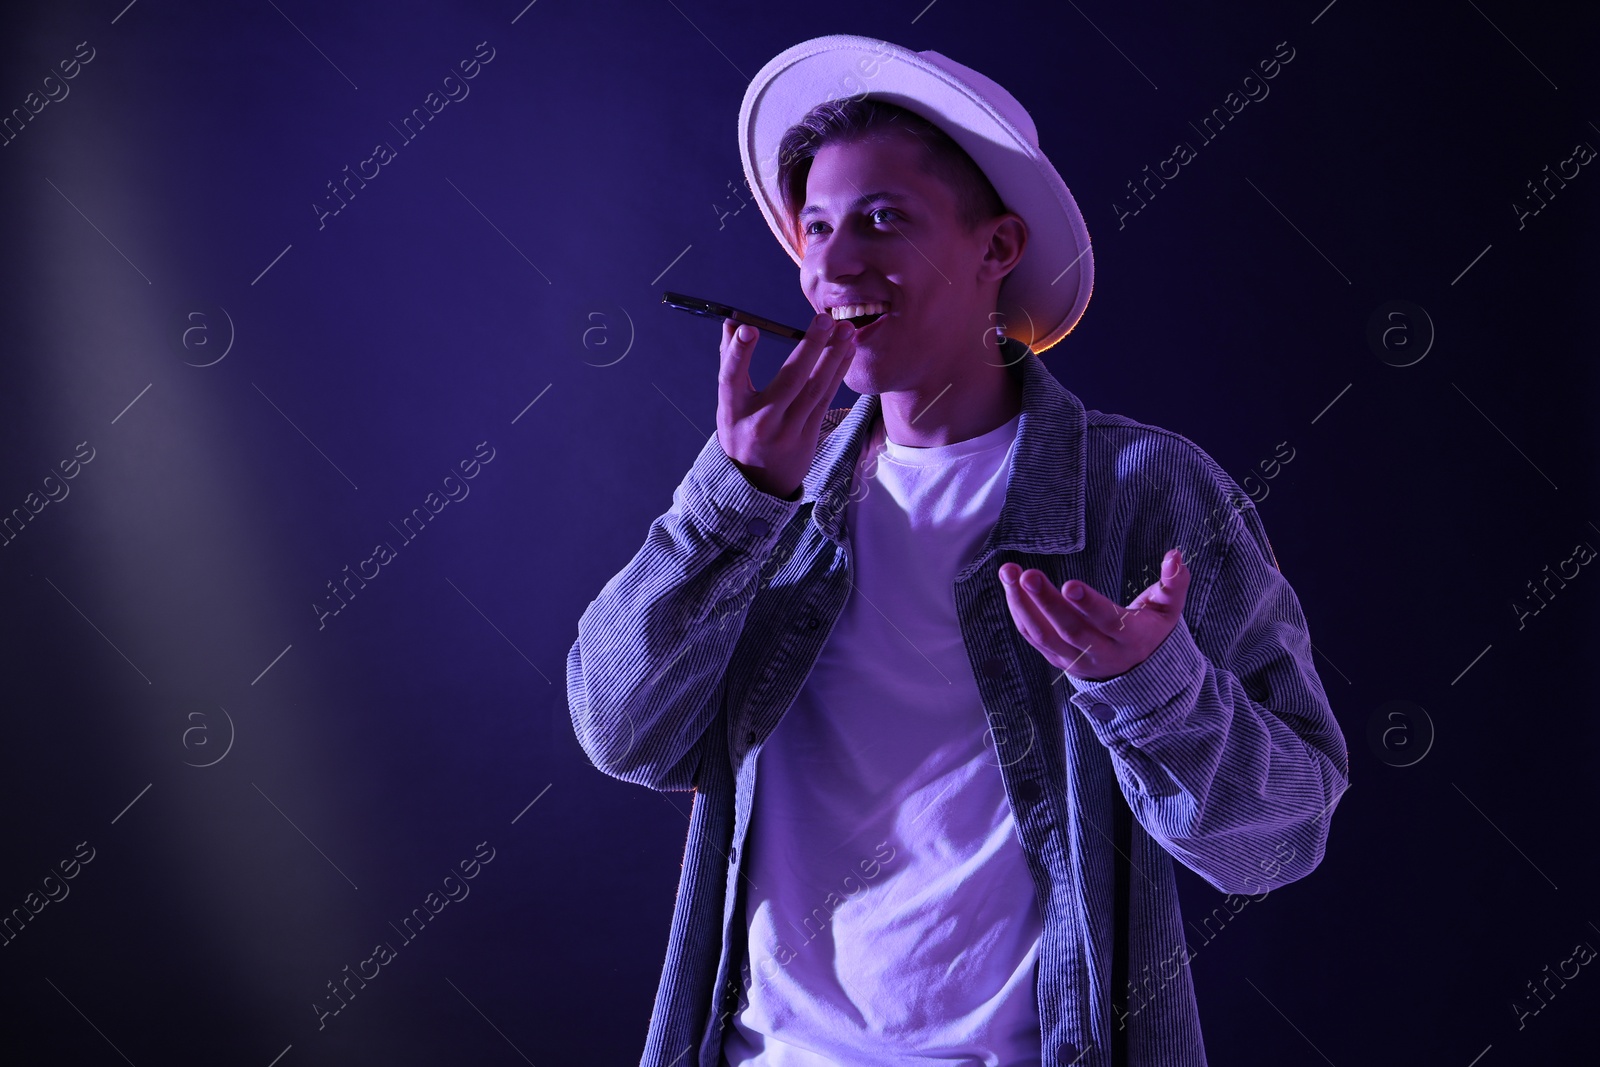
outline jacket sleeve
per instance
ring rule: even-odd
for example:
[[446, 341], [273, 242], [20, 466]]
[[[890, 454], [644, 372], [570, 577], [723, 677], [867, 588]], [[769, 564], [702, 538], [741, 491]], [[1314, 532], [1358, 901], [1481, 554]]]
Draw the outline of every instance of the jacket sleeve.
[[577, 637], [566, 658], [569, 711], [577, 739], [592, 763], [607, 775], [659, 790], [689, 790], [696, 780], [701, 740], [716, 714], [716, 695], [755, 592], [761, 564], [800, 505], [756, 489], [727, 455], [713, 433], [676, 490], [671, 508], [651, 523], [643, 545], [627, 565], [607, 582], [579, 619]]
[[[1309, 875], [1324, 854], [1332, 808], [1349, 784], [1347, 746], [1314, 666], [1306, 620], [1296, 595], [1278, 568], [1255, 506], [1210, 459], [1209, 498], [1227, 518], [1213, 526], [1214, 551], [1203, 551], [1193, 539], [1181, 543], [1193, 576], [1180, 623], [1147, 659], [1120, 676], [1097, 682], [1072, 679], [1076, 692], [1070, 697], [1110, 752], [1122, 791], [1139, 822], [1172, 855], [1224, 893], [1261, 893]], [[1200, 559], [1209, 575], [1194, 570]]]

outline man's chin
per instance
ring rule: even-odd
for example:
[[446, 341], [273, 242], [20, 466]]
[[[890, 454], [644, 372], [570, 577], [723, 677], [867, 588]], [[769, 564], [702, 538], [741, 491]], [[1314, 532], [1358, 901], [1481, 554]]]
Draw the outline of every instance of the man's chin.
[[879, 367], [874, 366], [870, 354], [864, 361], [862, 353], [858, 352], [852, 364], [844, 376], [843, 383], [856, 394], [880, 393], [884, 391], [884, 379]]

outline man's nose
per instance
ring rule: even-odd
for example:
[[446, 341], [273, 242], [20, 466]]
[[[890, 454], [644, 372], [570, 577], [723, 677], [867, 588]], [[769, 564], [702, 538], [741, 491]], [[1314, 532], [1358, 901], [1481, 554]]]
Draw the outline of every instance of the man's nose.
[[864, 242], [846, 231], [835, 231], [818, 251], [814, 258], [815, 268], [822, 279], [829, 281], [854, 276], [861, 273], [865, 266], [865, 253]]

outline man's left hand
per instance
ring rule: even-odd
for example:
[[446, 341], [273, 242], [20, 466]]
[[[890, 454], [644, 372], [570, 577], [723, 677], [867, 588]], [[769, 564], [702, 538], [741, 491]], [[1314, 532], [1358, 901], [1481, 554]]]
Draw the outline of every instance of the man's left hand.
[[1059, 591], [1040, 569], [1025, 570], [1011, 561], [998, 569], [1013, 620], [1020, 633], [1054, 666], [1079, 679], [1103, 682], [1126, 672], [1145, 660], [1178, 624], [1191, 576], [1179, 549], [1174, 548], [1163, 559], [1160, 578], [1124, 608], [1081, 581], [1072, 578]]

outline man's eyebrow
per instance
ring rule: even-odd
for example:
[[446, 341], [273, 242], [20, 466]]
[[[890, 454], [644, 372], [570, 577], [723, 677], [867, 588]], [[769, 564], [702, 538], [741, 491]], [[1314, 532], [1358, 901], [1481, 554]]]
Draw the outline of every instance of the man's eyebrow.
[[[905, 203], [913, 201], [915, 197], [886, 190], [865, 194], [859, 197], [850, 204], [850, 210], [858, 210], [873, 202], [880, 201], [887, 201], [895, 203]], [[813, 204], [801, 208], [797, 219], [804, 220], [814, 215], [822, 214], [823, 210], [820, 206]]]

